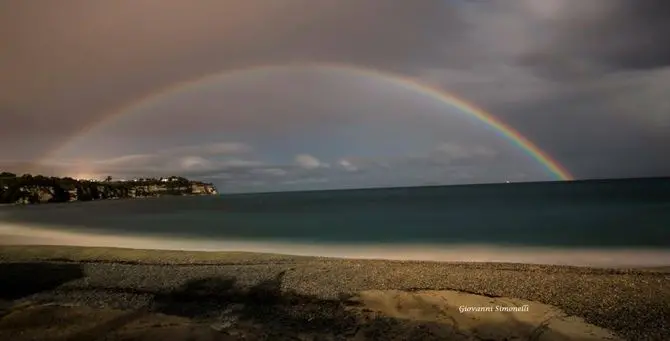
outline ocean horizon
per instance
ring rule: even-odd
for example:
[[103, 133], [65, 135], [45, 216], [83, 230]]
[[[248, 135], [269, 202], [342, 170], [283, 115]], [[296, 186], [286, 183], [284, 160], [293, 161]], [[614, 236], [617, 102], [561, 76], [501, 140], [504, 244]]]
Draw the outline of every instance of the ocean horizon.
[[314, 256], [448, 261], [507, 262], [603, 266], [670, 266], [670, 178], [578, 181], [335, 190], [234, 194], [194, 197], [176, 197], [3, 207], [0, 211], [0, 232], [5, 244], [40, 244], [125, 247], [138, 248], [214, 251], [249, 251]]

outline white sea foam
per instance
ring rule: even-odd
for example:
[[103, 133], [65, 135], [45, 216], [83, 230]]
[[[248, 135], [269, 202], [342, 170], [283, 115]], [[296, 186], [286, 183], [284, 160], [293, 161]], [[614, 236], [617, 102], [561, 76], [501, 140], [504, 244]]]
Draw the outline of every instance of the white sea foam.
[[366, 259], [416, 260], [458, 262], [501, 262], [606, 267], [648, 267], [670, 266], [670, 250], [624, 249], [568, 249], [533, 247], [510, 247], [479, 245], [396, 245], [373, 244], [357, 245], [315, 244], [284, 242], [269, 242], [207, 239], [187, 239], [182, 237], [160, 236], [145, 236], [86, 233], [65, 228], [47, 228], [4, 223], [0, 222], [0, 245], [63, 245], [117, 247], [141, 249], [184, 250], [197, 251], [240, 251], [312, 256]]

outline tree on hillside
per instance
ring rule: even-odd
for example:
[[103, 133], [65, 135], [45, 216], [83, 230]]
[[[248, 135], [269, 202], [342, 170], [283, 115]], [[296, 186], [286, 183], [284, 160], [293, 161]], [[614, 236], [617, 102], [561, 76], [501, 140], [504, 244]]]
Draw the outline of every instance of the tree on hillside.
[[43, 175], [40, 174], [33, 176], [32, 181], [39, 185], [44, 185], [48, 183], [50, 179]]
[[16, 174], [8, 172], [0, 172], [0, 178], [16, 178]]
[[[136, 182], [112, 181], [112, 176], [107, 176], [104, 181], [90, 180], [77, 180], [70, 177], [48, 177], [40, 174], [36, 175], [26, 174], [16, 177], [14, 173], [0, 172], [0, 203], [25, 203], [54, 202], [66, 202], [74, 200], [83, 201], [116, 198], [126, 198], [140, 196], [157, 196], [167, 193], [176, 195], [191, 194], [191, 187], [188, 179], [181, 177], [173, 177], [174, 181], [166, 184], [169, 190], [165, 191], [160, 185], [155, 188], [149, 188], [143, 186], [160, 184], [160, 180], [153, 178], [146, 178]], [[53, 194], [51, 198], [45, 200], [42, 195], [45, 190]]]

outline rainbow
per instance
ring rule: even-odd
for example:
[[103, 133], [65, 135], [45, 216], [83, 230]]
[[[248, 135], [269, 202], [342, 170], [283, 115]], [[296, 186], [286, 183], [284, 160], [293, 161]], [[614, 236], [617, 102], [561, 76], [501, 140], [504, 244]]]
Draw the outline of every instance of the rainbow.
[[517, 146], [544, 167], [558, 180], [570, 180], [574, 179], [568, 170], [537, 146], [513, 128], [501, 121], [491, 114], [480, 108], [443, 90], [409, 77], [368, 68], [344, 64], [326, 63], [306, 63], [290, 64], [265, 65], [225, 71], [220, 73], [212, 74], [186, 81], [174, 83], [158, 91], [149, 93], [105, 115], [100, 119], [90, 123], [64, 143], [46, 154], [41, 160], [49, 159], [78, 138], [85, 135], [93, 129], [100, 126], [116, 117], [123, 116], [170, 97], [180, 92], [192, 90], [198, 87], [221, 80], [222, 78], [244, 73], [279, 70], [294, 67], [322, 69], [336, 71], [352, 72], [362, 75], [372, 77], [405, 89], [431, 98], [439, 102], [456, 109], [473, 117], [500, 134], [511, 143]]

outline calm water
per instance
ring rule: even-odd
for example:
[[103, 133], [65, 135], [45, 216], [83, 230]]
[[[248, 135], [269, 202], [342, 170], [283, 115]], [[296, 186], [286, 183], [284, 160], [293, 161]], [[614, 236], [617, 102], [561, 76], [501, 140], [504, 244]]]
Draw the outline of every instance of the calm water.
[[208, 240], [277, 241], [317, 244], [472, 244], [557, 247], [670, 249], [670, 179], [559, 183], [539, 183], [357, 190], [225, 195], [213, 197], [180, 197], [0, 208], [0, 221], [6, 224], [47, 227], [53, 229], [67, 228], [76, 231], [167, 236], [182, 238], [204, 238]]

